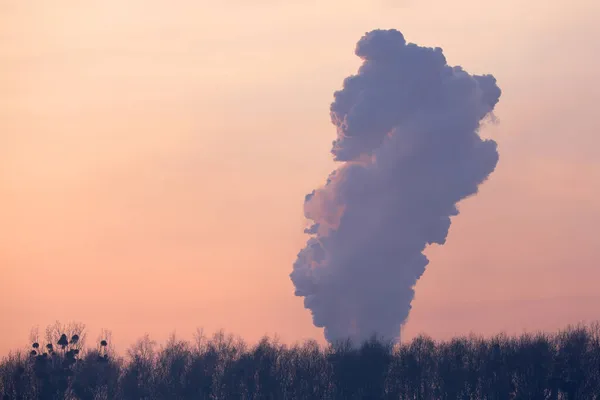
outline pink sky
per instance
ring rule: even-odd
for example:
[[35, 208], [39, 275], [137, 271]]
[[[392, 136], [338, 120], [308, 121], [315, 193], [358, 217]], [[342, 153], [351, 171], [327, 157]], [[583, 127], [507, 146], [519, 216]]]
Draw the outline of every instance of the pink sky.
[[399, 28], [410, 42], [443, 48], [450, 64], [461, 64], [471, 73], [494, 73], [504, 93], [496, 110], [500, 123], [483, 129], [499, 143], [500, 164], [478, 195], [460, 204], [461, 213], [453, 222], [446, 245], [427, 249], [432, 263], [418, 284], [404, 340], [423, 332], [440, 339], [459, 334], [562, 328], [566, 324], [600, 319], [600, 238], [600, 172], [597, 106], [600, 100], [598, 3], [594, 0], [481, 2], [476, 0], [312, 1], [223, 2], [138, 0], [134, 1], [10, 0], [0, 4], [0, 318], [0, 354], [27, 344], [30, 327], [74, 320], [86, 323], [92, 339], [104, 328], [110, 329], [120, 349], [147, 332], [160, 341], [173, 331], [189, 338], [198, 326], [210, 332], [221, 328], [253, 341], [263, 334], [278, 335], [286, 342], [321, 337], [288, 278], [295, 256], [304, 243], [303, 196], [322, 183], [334, 166], [328, 151], [335, 134], [327, 112], [333, 93], [360, 62], [352, 53], [359, 36], [374, 28]]

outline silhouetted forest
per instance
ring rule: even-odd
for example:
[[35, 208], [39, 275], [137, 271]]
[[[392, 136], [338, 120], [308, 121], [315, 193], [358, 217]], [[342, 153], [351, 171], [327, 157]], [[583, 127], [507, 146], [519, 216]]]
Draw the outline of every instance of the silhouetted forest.
[[91, 347], [85, 345], [85, 332], [82, 325], [74, 324], [67, 326], [57, 324], [48, 328], [43, 342], [34, 333], [29, 350], [14, 352], [3, 359], [0, 365], [0, 393], [4, 399], [317, 399], [404, 399], [418, 400], [439, 399], [540, 399], [600, 399], [600, 325], [571, 327], [555, 334], [527, 334], [517, 337], [501, 335], [486, 339], [472, 336], [439, 342], [424, 336], [417, 337], [409, 343], [394, 346], [375, 338], [357, 346], [344, 342], [324, 347], [310, 341], [301, 345], [287, 346], [266, 338], [251, 347], [238, 338], [219, 333], [210, 338], [199, 334], [193, 342], [181, 341], [173, 337], [160, 347], [146, 336], [141, 339], [122, 356], [115, 355], [108, 335], [101, 336]]

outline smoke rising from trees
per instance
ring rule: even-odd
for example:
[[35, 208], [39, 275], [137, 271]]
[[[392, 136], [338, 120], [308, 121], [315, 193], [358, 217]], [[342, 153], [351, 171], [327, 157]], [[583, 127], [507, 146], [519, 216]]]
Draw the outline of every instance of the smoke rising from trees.
[[331, 152], [340, 165], [328, 178], [326, 184], [306, 196], [304, 208], [305, 216], [314, 223], [305, 232], [310, 235], [305, 248], [300, 251], [290, 276], [295, 286], [297, 296], [303, 296], [305, 307], [312, 311], [314, 325], [325, 328], [325, 336], [330, 342], [347, 338], [360, 342], [374, 334], [397, 341], [402, 325], [408, 316], [414, 294], [414, 286], [429, 262], [423, 252], [428, 244], [445, 244], [452, 217], [458, 215], [457, 202], [477, 193], [479, 185], [486, 180], [498, 162], [497, 146], [493, 140], [484, 140], [478, 135], [481, 121], [491, 114], [502, 93], [492, 75], [471, 75], [460, 67], [448, 65], [441, 48], [429, 48], [406, 42], [402, 33], [396, 30], [374, 30], [362, 36], [354, 52], [364, 61], [357, 74], [345, 79], [341, 90], [335, 92], [330, 112], [338, 133]]

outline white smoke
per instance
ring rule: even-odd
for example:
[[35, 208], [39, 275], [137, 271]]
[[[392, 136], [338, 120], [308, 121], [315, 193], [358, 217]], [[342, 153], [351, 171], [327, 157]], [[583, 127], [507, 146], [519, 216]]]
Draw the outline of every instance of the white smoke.
[[338, 131], [331, 151], [341, 166], [329, 176], [325, 185], [305, 197], [305, 216], [315, 223], [304, 232], [311, 235], [305, 248], [300, 251], [290, 276], [296, 288], [296, 295], [305, 297], [304, 305], [312, 311], [314, 325], [325, 328], [325, 337], [330, 341], [349, 338], [360, 342], [375, 334], [391, 340], [398, 340], [401, 326], [408, 316], [414, 294], [414, 287], [429, 261], [422, 252], [428, 244], [445, 242], [452, 216], [458, 215], [456, 204], [461, 200], [476, 193], [479, 186], [495, 168], [499, 157], [493, 140], [482, 140], [478, 133], [481, 120], [492, 112], [502, 93], [491, 75], [470, 75], [461, 68], [448, 66], [441, 49], [422, 47], [407, 42], [398, 30], [376, 30], [365, 34], [357, 44], [356, 53], [364, 61], [357, 74], [346, 78], [342, 90], [336, 92], [331, 107], [331, 118]]

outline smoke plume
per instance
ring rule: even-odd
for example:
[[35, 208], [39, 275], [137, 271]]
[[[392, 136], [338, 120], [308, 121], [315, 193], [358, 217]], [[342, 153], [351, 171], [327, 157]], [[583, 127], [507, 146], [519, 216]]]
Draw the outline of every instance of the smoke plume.
[[421, 47], [407, 42], [398, 30], [376, 30], [363, 35], [354, 52], [364, 61], [357, 74], [344, 79], [342, 90], [335, 92], [330, 112], [338, 133], [331, 152], [341, 164], [327, 179], [326, 184], [306, 196], [304, 208], [305, 216], [314, 223], [304, 231], [310, 235], [305, 248], [300, 251], [290, 276], [296, 288], [295, 295], [304, 297], [305, 307], [311, 310], [315, 326], [324, 328], [326, 339], [330, 341], [349, 338], [359, 342], [374, 334], [387, 339], [398, 340], [401, 326], [408, 316], [414, 294], [414, 286], [429, 262], [423, 252], [428, 243], [445, 244], [452, 217], [458, 215], [457, 202], [478, 192], [478, 187], [495, 168], [498, 158], [496, 142], [479, 137], [479, 129], [482, 119], [491, 114], [502, 93], [491, 75], [470, 75], [460, 67], [449, 66], [440, 48]]

